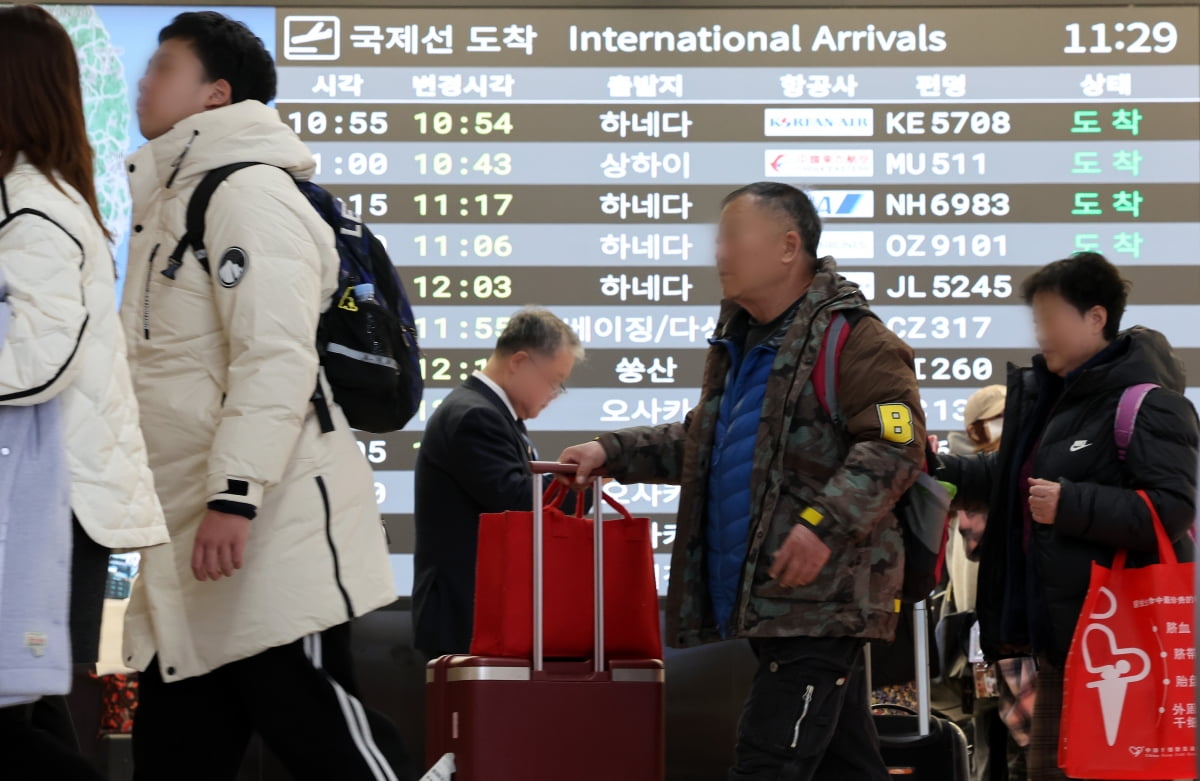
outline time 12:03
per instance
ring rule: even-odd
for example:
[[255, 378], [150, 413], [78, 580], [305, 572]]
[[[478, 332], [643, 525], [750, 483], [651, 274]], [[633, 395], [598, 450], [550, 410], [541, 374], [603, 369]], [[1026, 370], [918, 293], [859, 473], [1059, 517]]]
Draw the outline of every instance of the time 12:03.
[[1159, 22], [1152, 25], [1144, 22], [1117, 23], [1112, 24], [1098, 23], [1090, 26], [1092, 45], [1084, 47], [1083, 40], [1085, 36], [1080, 23], [1072, 23], [1064, 26], [1070, 40], [1062, 51], [1068, 54], [1107, 54], [1115, 51], [1133, 54], [1170, 53], [1178, 43], [1178, 34], [1175, 25], [1169, 22]]
[[484, 275], [469, 276], [458, 280], [457, 287], [451, 277], [446, 275], [416, 276], [411, 278], [419, 299], [440, 299], [467, 298], [486, 299], [506, 299], [512, 296], [512, 278], [507, 275]]

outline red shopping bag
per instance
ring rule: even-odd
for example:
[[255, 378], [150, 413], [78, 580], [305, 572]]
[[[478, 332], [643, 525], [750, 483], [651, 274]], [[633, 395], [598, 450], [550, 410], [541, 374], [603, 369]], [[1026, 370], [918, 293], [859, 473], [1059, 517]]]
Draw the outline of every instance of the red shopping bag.
[[[533, 513], [527, 510], [481, 515], [477, 558], [475, 615], [471, 651], [472, 655], [524, 658], [532, 657]], [[544, 651], [547, 658], [588, 659], [594, 651], [593, 622], [593, 521], [584, 517], [581, 496], [574, 515], [568, 515], [559, 505], [568, 492], [556, 482], [543, 497], [544, 615]], [[608, 658], [658, 659], [663, 656], [648, 518], [635, 518], [605, 493], [604, 500], [621, 514], [621, 519], [604, 521], [605, 650]]]
[[1195, 604], [1193, 563], [1179, 563], [1157, 513], [1145, 492], [1138, 492], [1150, 509], [1158, 542], [1159, 564], [1127, 570], [1125, 550], [1117, 553], [1111, 570], [1093, 563], [1089, 590], [1066, 662], [1059, 765], [1072, 778], [1139, 780], [1194, 778], [1196, 757], [1195, 650], [1193, 628]]

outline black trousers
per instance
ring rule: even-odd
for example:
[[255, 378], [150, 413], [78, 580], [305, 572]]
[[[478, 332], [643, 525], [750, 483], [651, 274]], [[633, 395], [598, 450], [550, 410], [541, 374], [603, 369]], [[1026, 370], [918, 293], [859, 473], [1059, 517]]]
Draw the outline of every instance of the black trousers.
[[139, 702], [133, 729], [134, 781], [222, 781], [235, 779], [252, 734], [258, 733], [296, 781], [411, 781], [411, 770], [399, 734], [391, 723], [362, 705], [352, 671], [349, 623], [223, 666], [205, 675], [170, 683], [163, 682], [156, 659], [140, 677]]
[[61, 697], [45, 698], [37, 703], [0, 708], [0, 777], [17, 781], [52, 779], [56, 781], [103, 781], [104, 777], [91, 766], [79, 752], [69, 714], [65, 709], [65, 699]]
[[879, 750], [879, 740], [870, 711], [862, 649], [863, 641], [850, 638], [778, 638], [751, 642], [760, 664], [739, 725], [735, 764], [729, 775], [730, 781], [887, 781], [889, 776]]

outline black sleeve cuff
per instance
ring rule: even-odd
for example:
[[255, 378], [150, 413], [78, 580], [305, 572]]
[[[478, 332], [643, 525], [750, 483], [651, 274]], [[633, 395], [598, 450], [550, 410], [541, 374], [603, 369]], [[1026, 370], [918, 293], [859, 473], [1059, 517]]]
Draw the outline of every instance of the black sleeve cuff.
[[249, 520], [253, 520], [256, 516], [256, 510], [255, 505], [227, 500], [214, 500], [207, 503], [208, 509], [223, 513], [241, 516]]

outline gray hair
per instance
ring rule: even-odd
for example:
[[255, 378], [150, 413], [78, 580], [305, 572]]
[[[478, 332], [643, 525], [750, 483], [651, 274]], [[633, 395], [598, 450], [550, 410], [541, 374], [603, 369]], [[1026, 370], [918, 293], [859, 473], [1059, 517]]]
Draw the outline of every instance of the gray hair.
[[514, 314], [501, 334], [496, 345], [496, 353], [505, 356], [521, 351], [551, 356], [564, 347], [572, 351], [577, 362], [583, 360], [584, 350], [578, 337], [569, 325], [548, 310], [536, 307], [527, 307]]

